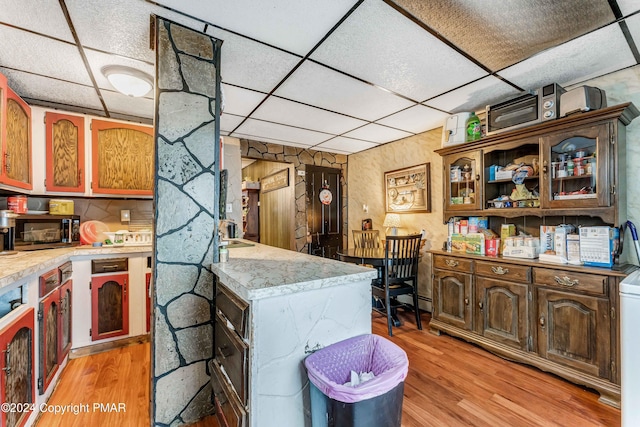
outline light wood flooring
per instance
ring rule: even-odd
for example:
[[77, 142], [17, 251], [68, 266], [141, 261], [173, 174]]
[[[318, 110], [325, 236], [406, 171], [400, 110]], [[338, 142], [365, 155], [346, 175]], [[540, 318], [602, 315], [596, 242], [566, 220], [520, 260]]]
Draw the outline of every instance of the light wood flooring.
[[[435, 336], [428, 332], [429, 314], [423, 314], [424, 331], [417, 331], [412, 315], [400, 313], [406, 325], [394, 329], [394, 336], [389, 338], [407, 352], [409, 360], [409, 373], [405, 382], [402, 427], [445, 426], [545, 426], [620, 427], [620, 411], [598, 402], [598, 395], [555, 376], [524, 365], [504, 360], [478, 347], [445, 335]], [[60, 381], [49, 403], [63, 405], [72, 403], [115, 402], [126, 402], [127, 413], [92, 412], [62, 415], [46, 414], [39, 419], [38, 427], [76, 426], [127, 427], [149, 426], [149, 342], [72, 360], [63, 373]], [[377, 314], [373, 314], [373, 332], [386, 337], [386, 319]], [[220, 427], [214, 417], [209, 417], [191, 427]]]

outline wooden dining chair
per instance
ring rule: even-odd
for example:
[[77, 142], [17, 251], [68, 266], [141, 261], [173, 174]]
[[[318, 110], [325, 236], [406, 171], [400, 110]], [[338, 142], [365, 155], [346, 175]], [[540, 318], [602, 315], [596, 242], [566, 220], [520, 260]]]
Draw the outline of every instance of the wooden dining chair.
[[353, 230], [353, 235], [355, 248], [380, 248], [380, 243], [379, 230]]
[[386, 315], [387, 319], [389, 336], [392, 336], [392, 328], [397, 308], [402, 307], [406, 309], [411, 308], [408, 304], [398, 301], [397, 296], [412, 294], [413, 298], [413, 309], [415, 313], [417, 328], [422, 331], [420, 315], [417, 286], [419, 257], [421, 234], [401, 236], [387, 236], [385, 243], [385, 261], [381, 281], [372, 281], [372, 295], [383, 303], [381, 308], [373, 307], [376, 311]]

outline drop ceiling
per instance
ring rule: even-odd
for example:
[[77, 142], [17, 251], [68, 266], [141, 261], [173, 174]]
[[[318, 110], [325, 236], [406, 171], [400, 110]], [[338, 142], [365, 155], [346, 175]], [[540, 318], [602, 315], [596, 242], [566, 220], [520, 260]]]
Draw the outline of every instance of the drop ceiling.
[[0, 72], [7, 76], [10, 86], [31, 105], [35, 105], [151, 124], [154, 116], [153, 91], [142, 98], [131, 98], [116, 92], [99, 70], [106, 65], [126, 65], [154, 75], [155, 52], [150, 47], [150, 17], [161, 16], [222, 40], [221, 68], [224, 108], [220, 123], [223, 135], [331, 152], [350, 154], [440, 127], [449, 114], [472, 111], [554, 82], [566, 87], [640, 63], [640, 0], [523, 0], [487, 0], [480, 2], [464, 0], [264, 0], [207, 0], [0, 0]]

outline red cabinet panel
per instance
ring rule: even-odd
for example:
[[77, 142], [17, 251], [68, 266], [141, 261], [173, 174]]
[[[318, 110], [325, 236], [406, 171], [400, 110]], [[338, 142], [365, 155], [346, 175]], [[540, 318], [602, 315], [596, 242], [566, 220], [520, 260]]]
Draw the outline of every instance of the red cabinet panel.
[[128, 282], [128, 273], [121, 274], [113, 274], [101, 276], [93, 276], [91, 284], [92, 324], [91, 331], [92, 341], [94, 341], [117, 336], [128, 335], [129, 331]]
[[151, 299], [150, 295], [151, 279], [151, 273], [146, 273], [145, 277], [146, 289], [146, 330], [148, 334], [150, 332], [151, 320]]
[[40, 356], [39, 377], [38, 386], [40, 394], [44, 394], [54, 376], [58, 369], [60, 362], [58, 350], [59, 332], [60, 302], [60, 297], [59, 288], [57, 288], [40, 301], [38, 314], [39, 326], [39, 348]]
[[68, 280], [59, 288], [59, 301], [60, 309], [58, 327], [58, 360], [62, 362], [71, 349], [72, 341], [72, 294], [73, 284], [72, 280]]

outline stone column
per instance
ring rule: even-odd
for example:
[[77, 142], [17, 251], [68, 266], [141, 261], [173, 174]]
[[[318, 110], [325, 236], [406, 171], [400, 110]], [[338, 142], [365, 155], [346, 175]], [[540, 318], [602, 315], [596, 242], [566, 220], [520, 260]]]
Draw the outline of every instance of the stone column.
[[219, 184], [219, 107], [218, 102], [220, 90], [219, 67], [221, 41], [161, 18], [156, 18], [156, 148], [154, 274], [154, 319], [152, 332], [151, 409], [152, 423], [157, 426], [175, 426], [193, 422], [213, 413], [207, 363], [213, 356], [213, 276], [209, 266], [217, 256], [217, 244]]

